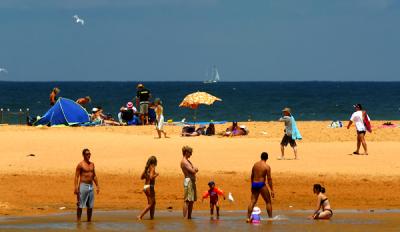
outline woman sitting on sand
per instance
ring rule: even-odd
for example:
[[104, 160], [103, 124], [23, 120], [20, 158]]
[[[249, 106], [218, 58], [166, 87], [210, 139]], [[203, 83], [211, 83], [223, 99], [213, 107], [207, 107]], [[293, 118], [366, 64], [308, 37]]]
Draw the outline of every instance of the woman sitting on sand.
[[150, 211], [150, 219], [154, 219], [155, 207], [156, 202], [155, 199], [155, 188], [154, 190], [155, 182], [155, 178], [160, 174], [156, 173], [155, 169], [157, 165], [157, 160], [155, 156], [151, 156], [148, 160], [146, 164], [145, 168], [141, 176], [142, 181], [144, 178], [145, 182], [143, 190], [146, 195], [148, 203], [146, 207], [137, 218], [138, 220], [142, 220], [143, 216], [149, 211]]
[[[324, 193], [325, 193], [325, 188], [323, 187], [319, 184], [314, 184], [313, 191], [317, 196], [317, 208], [312, 216], [310, 216], [310, 219], [316, 219], [314, 220], [321, 219], [329, 219], [333, 216], [333, 212], [330, 206], [330, 204], [327, 197]], [[321, 212], [320, 210], [321, 208]]]
[[215, 135], [215, 127], [213, 123], [209, 123], [209, 125], [207, 129], [206, 130], [205, 135], [210, 136]]

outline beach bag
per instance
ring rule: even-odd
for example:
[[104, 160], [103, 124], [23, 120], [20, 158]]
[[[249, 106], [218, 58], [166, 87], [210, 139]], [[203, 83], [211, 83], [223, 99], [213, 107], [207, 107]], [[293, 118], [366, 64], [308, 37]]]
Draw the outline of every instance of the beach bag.
[[368, 118], [369, 118], [366, 112], [367, 111], [363, 111], [363, 121], [366, 129], [370, 134], [372, 131], [372, 129], [370, 121]]

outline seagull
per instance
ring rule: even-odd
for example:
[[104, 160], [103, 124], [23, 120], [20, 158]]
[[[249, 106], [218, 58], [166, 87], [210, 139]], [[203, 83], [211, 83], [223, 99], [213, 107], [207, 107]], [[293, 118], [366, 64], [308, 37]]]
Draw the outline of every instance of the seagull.
[[3, 73], [8, 73], [8, 71], [4, 68], [0, 68], [0, 73], [5, 72]]
[[84, 20], [78, 17], [78, 15], [74, 15], [73, 17], [76, 21], [76, 23], [81, 23], [82, 27], [84, 24]]

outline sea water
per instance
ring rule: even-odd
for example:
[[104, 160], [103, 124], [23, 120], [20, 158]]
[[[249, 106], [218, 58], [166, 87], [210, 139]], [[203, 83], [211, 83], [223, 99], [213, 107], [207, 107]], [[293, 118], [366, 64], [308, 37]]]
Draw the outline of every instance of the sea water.
[[[217, 102], [210, 106], [200, 106], [196, 113], [198, 121], [207, 121], [211, 120], [244, 121], [250, 120], [263, 121], [277, 120], [281, 115], [281, 110], [285, 107], [291, 107], [296, 120], [348, 120], [353, 110], [352, 104], [361, 103], [367, 110], [372, 120], [400, 120], [400, 82], [223, 82], [212, 84], [206, 84], [199, 82], [143, 82], [146, 88], [151, 90], [153, 98], [159, 97], [163, 101], [165, 118], [179, 121], [183, 119], [193, 120], [194, 110], [179, 107], [180, 103], [187, 94], [198, 91], [204, 91], [221, 98], [222, 102]], [[138, 82], [0, 82], [0, 106], [5, 112], [8, 108], [12, 112], [25, 111], [28, 107], [31, 116], [42, 115], [49, 109], [49, 95], [53, 87], [59, 87], [61, 91], [59, 96], [74, 99], [90, 95], [93, 101], [85, 107], [89, 110], [97, 106], [103, 107], [104, 111], [116, 117], [120, 107], [133, 100], [136, 94], [136, 86]], [[17, 114], [9, 114], [2, 123], [18, 123]]]
[[[65, 231], [76, 230], [99, 231], [207, 231], [278, 231], [389, 231], [400, 231], [400, 210], [394, 210], [362, 211], [354, 210], [335, 210], [332, 220], [309, 220], [306, 216], [312, 215], [312, 211], [294, 210], [292, 211], [274, 211], [275, 217], [271, 220], [264, 218], [260, 224], [251, 224], [245, 223], [245, 218], [246, 212], [242, 211], [223, 211], [219, 220], [214, 219], [210, 219], [207, 211], [195, 211], [193, 220], [187, 220], [182, 217], [181, 212], [169, 212], [165, 211], [157, 212], [155, 220], [148, 220], [136, 221], [136, 215], [140, 212], [136, 211], [122, 211], [94, 212], [93, 221], [90, 223], [84, 221], [79, 223], [75, 222], [75, 214], [71, 213], [58, 214], [45, 216], [19, 217], [6, 217], [0, 218], [0, 231]], [[82, 219], [86, 219], [85, 214]], [[263, 216], [266, 216], [264, 211]]]

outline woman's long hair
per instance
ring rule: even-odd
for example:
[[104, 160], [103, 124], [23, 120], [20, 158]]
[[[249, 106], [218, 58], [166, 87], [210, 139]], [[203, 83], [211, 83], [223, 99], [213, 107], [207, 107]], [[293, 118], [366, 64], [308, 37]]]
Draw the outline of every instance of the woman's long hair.
[[157, 164], [157, 158], [154, 156], [152, 156], [148, 158], [144, 171], [144, 173], [147, 173], [148, 170], [151, 165], [152, 165], [156, 166]]
[[321, 193], [319, 192], [324, 193], [325, 193], [325, 188], [323, 187], [319, 184], [314, 184], [313, 190], [314, 189], [316, 192]]

